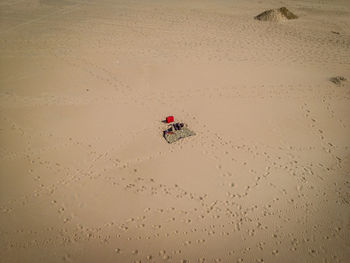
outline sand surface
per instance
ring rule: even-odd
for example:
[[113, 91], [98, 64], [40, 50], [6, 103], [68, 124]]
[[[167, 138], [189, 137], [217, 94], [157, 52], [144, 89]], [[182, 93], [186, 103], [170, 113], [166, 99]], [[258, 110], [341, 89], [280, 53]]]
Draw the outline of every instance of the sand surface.
[[[316, 262], [350, 262], [350, 255], [350, 5], [349, 1], [311, 1], [145, 0], [25, 0], [2, 0], [0, 4], [0, 262], [83, 262]], [[185, 122], [197, 134], [170, 145], [161, 137], [165, 124], [161, 122], [168, 115], [174, 115], [177, 121]], [[254, 20], [255, 16], [266, 10], [285, 6], [300, 18], [294, 20], [274, 23]], [[348, 80], [337, 86], [328, 79], [342, 75]]]

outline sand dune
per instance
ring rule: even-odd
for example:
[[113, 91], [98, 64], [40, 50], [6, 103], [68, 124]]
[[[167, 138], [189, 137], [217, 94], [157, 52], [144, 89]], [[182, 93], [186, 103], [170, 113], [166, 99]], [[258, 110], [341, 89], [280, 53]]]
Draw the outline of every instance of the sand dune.
[[295, 19], [299, 18], [285, 7], [280, 7], [282, 8], [275, 9], [271, 9], [263, 12], [255, 17], [255, 19], [263, 21], [279, 22], [284, 21]]
[[[348, 262], [350, 258], [349, 220], [350, 126], [350, 81], [341, 80], [339, 86], [329, 80], [337, 75], [350, 80], [350, 6], [348, 1], [290, 1], [286, 4], [274, 1], [189, 1], [31, 0], [27, 1], [1, 1], [0, 6], [0, 106], [0, 262], [309, 262]], [[165, 125], [162, 121], [166, 115], [174, 115], [176, 121], [185, 123], [197, 134], [168, 145], [161, 135]], [[285, 5], [299, 18], [281, 23], [266, 23], [253, 19], [258, 13]]]

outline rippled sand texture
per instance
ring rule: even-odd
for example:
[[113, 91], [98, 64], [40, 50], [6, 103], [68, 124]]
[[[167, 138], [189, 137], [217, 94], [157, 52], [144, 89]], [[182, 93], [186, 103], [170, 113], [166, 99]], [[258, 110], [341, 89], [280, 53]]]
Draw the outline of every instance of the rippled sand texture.
[[[4, 1], [0, 6], [0, 262], [164, 262], [350, 262], [349, 183], [350, 165], [350, 1], [269, 1], [182, 0], [178, 1], [72, 0]], [[162, 136], [165, 115], [174, 115], [177, 121], [185, 122], [197, 135], [169, 145]], [[285, 6], [300, 18], [283, 22], [263, 22], [253, 18], [262, 11]], [[328, 79], [340, 75], [347, 79], [337, 86]]]

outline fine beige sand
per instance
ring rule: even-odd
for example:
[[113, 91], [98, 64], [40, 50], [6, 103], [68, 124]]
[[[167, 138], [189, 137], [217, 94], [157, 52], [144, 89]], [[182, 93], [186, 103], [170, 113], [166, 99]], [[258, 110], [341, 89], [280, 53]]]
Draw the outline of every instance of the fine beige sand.
[[[319, 1], [169, 0], [3, 0], [0, 4], [0, 263], [76, 262], [80, 263], [161, 262], [350, 262], [350, 4], [349, 0]], [[174, 115], [176, 120], [186, 123], [196, 135], [169, 145], [161, 135], [166, 125], [161, 121], [168, 115]], [[283, 7], [297, 15], [298, 19], [277, 22], [259, 21], [253, 18], [266, 10]], [[348, 79], [334, 84], [330, 79], [338, 76]]]

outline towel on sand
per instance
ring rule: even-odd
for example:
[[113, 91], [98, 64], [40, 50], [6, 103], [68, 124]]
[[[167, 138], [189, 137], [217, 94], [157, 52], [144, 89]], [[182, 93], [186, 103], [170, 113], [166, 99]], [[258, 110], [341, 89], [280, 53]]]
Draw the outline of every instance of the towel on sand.
[[195, 133], [187, 128], [187, 125], [185, 125], [179, 129], [174, 129], [174, 125], [175, 124], [171, 125], [170, 129], [164, 131], [164, 137], [166, 141], [170, 144], [171, 143], [173, 143], [183, 138], [195, 135]]

